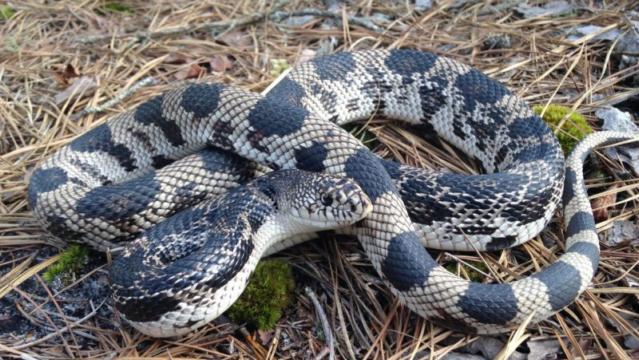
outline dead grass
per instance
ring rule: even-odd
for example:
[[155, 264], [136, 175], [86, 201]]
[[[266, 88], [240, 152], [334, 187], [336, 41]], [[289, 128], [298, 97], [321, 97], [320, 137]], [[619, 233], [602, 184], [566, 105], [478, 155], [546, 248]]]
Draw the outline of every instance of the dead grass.
[[[477, 66], [535, 104], [561, 103], [589, 116], [595, 108], [617, 102], [639, 93], [627, 81], [639, 71], [637, 66], [619, 71], [609, 43], [591, 41], [590, 36], [567, 42], [564, 31], [578, 24], [593, 24], [623, 30], [629, 27], [624, 12], [634, 4], [630, 1], [607, 2], [603, 9], [584, 5], [581, 10], [559, 18], [544, 17], [521, 19], [507, 7], [498, 12], [483, 2], [471, 1], [461, 8], [454, 8], [454, 1], [442, 1], [427, 13], [412, 12], [408, 1], [386, 2], [355, 0], [344, 13], [367, 19], [377, 13], [395, 16], [393, 21], [377, 24], [385, 30], [379, 34], [357, 25], [337, 24], [317, 18], [298, 27], [260, 20], [273, 9], [270, 1], [237, 1], [125, 2], [131, 13], [106, 11], [104, 1], [50, 2], [27, 0], [9, 4], [17, 12], [9, 21], [0, 21], [0, 297], [0, 329], [5, 329], [20, 318], [23, 325], [34, 324], [46, 333], [5, 331], [0, 334], [0, 354], [9, 358], [169, 358], [288, 359], [324, 357], [328, 354], [311, 301], [300, 289], [297, 305], [290, 310], [274, 332], [250, 334], [223, 318], [181, 339], [172, 341], [150, 339], [121, 324], [107, 297], [74, 298], [90, 281], [100, 283], [107, 271], [104, 261], [92, 265], [69, 286], [45, 284], [37, 273], [56, 256], [43, 232], [34, 224], [25, 199], [27, 179], [33, 166], [77, 135], [187, 78], [226, 82], [259, 92], [273, 80], [271, 59], [286, 59], [291, 65], [311, 50], [320, 52], [354, 49], [412, 47], [432, 51]], [[301, 285], [312, 284], [323, 306], [334, 333], [338, 358], [395, 359], [437, 358], [478, 340], [437, 327], [405, 309], [378, 279], [358, 244], [353, 239], [329, 239], [279, 254], [294, 265]], [[631, 358], [623, 346], [625, 335], [638, 332], [629, 323], [638, 319], [639, 254], [631, 246], [602, 249], [602, 261], [593, 285], [575, 304], [548, 320], [515, 334], [501, 356], [511, 352], [528, 335], [533, 341], [558, 339], [565, 358]], [[468, 276], [470, 269], [460, 263], [483, 264], [490, 270], [487, 279], [508, 282], [529, 275], [555, 260], [564, 247], [558, 217], [541, 235], [517, 249], [487, 254], [439, 254], [439, 260], [454, 265], [461, 276]], [[406, 130], [376, 120], [367, 125], [379, 143], [375, 151], [411, 164], [437, 169], [443, 167], [462, 172], [478, 172], [477, 166], [445, 144], [429, 144]], [[621, 164], [598, 155], [598, 167], [608, 174], [589, 181], [594, 190], [615, 194], [616, 201], [604, 205], [610, 214], [598, 224], [603, 235], [615, 220], [635, 217], [638, 179], [620, 180]], [[143, 88], [104, 112], [73, 117], [87, 107], [101, 105], [140, 79], [153, 76], [158, 84]], [[55, 96], [83, 76], [96, 85], [55, 102]], [[509, 36], [512, 46], [501, 49], [486, 49], [482, 44], [493, 36]], [[294, 1], [284, 3], [282, 10], [291, 11], [309, 7], [324, 9], [322, 3]], [[85, 312], [69, 314], [68, 306], [80, 301]], [[254, 24], [225, 29], [234, 18]], [[15, 314], [5, 309], [15, 307]]]

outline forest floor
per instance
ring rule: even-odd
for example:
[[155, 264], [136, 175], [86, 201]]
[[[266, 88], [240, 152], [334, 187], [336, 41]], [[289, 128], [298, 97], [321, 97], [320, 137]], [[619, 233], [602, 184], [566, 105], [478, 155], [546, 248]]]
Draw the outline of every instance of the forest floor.
[[[349, 238], [315, 240], [274, 256], [292, 264], [296, 281], [296, 300], [272, 331], [252, 331], [223, 317], [183, 338], [159, 340], [146, 337], [121, 321], [113, 306], [108, 285], [108, 256], [91, 253], [85, 265], [65, 279], [44, 280], [42, 272], [58, 258], [63, 245], [46, 236], [30, 212], [25, 196], [29, 175], [36, 164], [90, 128], [185, 81], [217, 81], [259, 92], [266, 88], [286, 66], [337, 51], [380, 48], [415, 48], [430, 51], [477, 67], [535, 105], [559, 104], [578, 111], [596, 131], [602, 125], [594, 111], [611, 105], [637, 116], [639, 109], [639, 50], [626, 40], [639, 32], [639, 7], [636, 1], [557, 1], [545, 6], [526, 6], [524, 1], [416, 1], [283, 1], [59, 1], [25, 0], [0, 4], [0, 357], [29, 359], [106, 358], [328, 359], [332, 348], [340, 359], [502, 358], [612, 358], [627, 359], [639, 356], [639, 258], [636, 221], [639, 178], [618, 159], [598, 150], [585, 169], [602, 243], [601, 264], [590, 288], [572, 305], [545, 321], [496, 337], [471, 336], [440, 328], [403, 307], [376, 274], [356, 240]], [[560, 212], [540, 235], [518, 248], [483, 254], [431, 252], [438, 260], [459, 275], [479, 281], [512, 281], [534, 273], [556, 260], [563, 250], [562, 218]], [[475, 162], [444, 143], [426, 141], [405, 129], [378, 118], [353, 131], [382, 156], [418, 166], [467, 173], [480, 170]], [[327, 318], [335, 342], [331, 347], [318, 319], [316, 307], [303, 289], [310, 286]], [[612, 234], [621, 223], [633, 234], [621, 242]], [[122, 100], [113, 104], [106, 103], [145, 79]], [[554, 132], [567, 135], [564, 126]]]

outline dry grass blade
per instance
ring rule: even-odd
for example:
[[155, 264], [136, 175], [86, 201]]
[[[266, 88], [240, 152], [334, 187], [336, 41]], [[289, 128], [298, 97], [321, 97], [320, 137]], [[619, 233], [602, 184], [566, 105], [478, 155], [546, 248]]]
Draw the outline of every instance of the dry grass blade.
[[535, 313], [531, 313], [525, 320], [510, 337], [506, 345], [503, 350], [498, 353], [495, 360], [505, 360], [509, 359], [519, 346], [531, 336], [526, 333], [526, 328], [532, 319]]
[[25, 260], [25, 262], [15, 268], [0, 279], [0, 299], [4, 297], [8, 293], [17, 287], [25, 281], [31, 278], [38, 273], [54, 263], [62, 256], [60, 255], [56, 255], [24, 271], [21, 270], [31, 262], [31, 259]]

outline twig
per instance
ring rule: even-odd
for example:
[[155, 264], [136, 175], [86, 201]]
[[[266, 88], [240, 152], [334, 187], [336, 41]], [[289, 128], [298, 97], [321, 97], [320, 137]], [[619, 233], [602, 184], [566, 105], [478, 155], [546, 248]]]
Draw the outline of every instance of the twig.
[[53, 337], [58, 336], [62, 336], [62, 333], [69, 331], [74, 327], [80, 325], [85, 321], [96, 315], [98, 311], [106, 302], [106, 299], [95, 308], [88, 314], [82, 318], [66, 326], [61, 328], [56, 332], [49, 333], [49, 334], [33, 341], [26, 343], [18, 345], [14, 345], [12, 348], [18, 350], [23, 349], [39, 344]]
[[266, 12], [253, 14], [245, 17], [202, 24], [197, 25], [189, 24], [168, 29], [155, 31], [151, 32], [147, 31], [139, 31], [127, 34], [109, 34], [86, 37], [77, 41], [83, 44], [88, 44], [105, 40], [118, 39], [129, 37], [134, 37], [141, 40], [186, 33], [203, 30], [218, 33], [226, 32], [238, 27], [242, 27], [256, 23], [266, 19], [272, 14], [276, 12], [285, 5], [287, 1], [278, 1], [270, 11]]
[[[279, 22], [291, 17], [308, 16], [331, 18], [341, 22], [343, 15], [341, 12], [335, 12], [316, 9], [307, 9], [291, 12], [281, 11], [279, 10], [287, 1], [280, 1], [268, 12], [254, 14], [236, 19], [226, 20], [196, 25], [191, 24], [153, 32], [141, 31], [125, 34], [110, 34], [85, 37], [76, 41], [83, 44], [88, 44], [101, 41], [131, 37], [136, 38], [140, 40], [180, 34], [203, 30], [212, 32], [215, 34], [224, 33], [236, 28], [251, 25], [264, 20]], [[375, 32], [383, 32], [383, 29], [366, 18], [355, 16], [347, 16], [348, 22]]]
[[101, 105], [93, 107], [87, 107], [78, 113], [71, 116], [71, 120], [75, 120], [86, 115], [94, 113], [99, 113], [104, 111], [119, 103], [142, 87], [155, 84], [159, 81], [155, 78], [151, 76], [142, 79], [138, 81], [128, 88], [119, 93], [113, 98], [105, 103]]
[[[335, 12], [316, 9], [305, 9], [298, 11], [292, 12], [278, 11], [269, 16], [269, 19], [276, 22], [280, 22], [288, 18], [292, 17], [311, 16], [331, 18], [340, 21], [341, 21], [344, 15], [340, 12]], [[383, 29], [367, 19], [362, 17], [346, 15], [349, 23], [360, 26], [375, 32], [382, 32]]]
[[7, 352], [5, 353], [10, 353], [18, 356], [22, 359], [27, 360], [36, 360], [36, 358], [31, 356], [31, 355], [18, 351], [10, 347], [6, 346], [1, 343], [0, 344], [0, 350]]
[[305, 287], [305, 291], [306, 295], [310, 298], [316, 310], [318, 316], [320, 320], [329, 351], [329, 360], [335, 360], [335, 355], [334, 342], [332, 332], [325, 313], [316, 295], [310, 287]]

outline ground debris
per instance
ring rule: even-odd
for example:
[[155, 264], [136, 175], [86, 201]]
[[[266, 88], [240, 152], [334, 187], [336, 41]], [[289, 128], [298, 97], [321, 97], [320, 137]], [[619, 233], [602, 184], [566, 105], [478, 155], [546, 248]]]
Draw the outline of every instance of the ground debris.
[[[639, 127], [633, 122], [631, 114], [612, 107], [608, 107], [599, 110], [595, 113], [597, 117], [603, 120], [602, 130], [625, 132], [639, 133]], [[608, 156], [613, 159], [618, 159], [624, 163], [628, 164], [634, 173], [634, 174], [639, 175], [639, 144], [633, 143], [630, 144], [607, 148], [605, 151]]]
[[533, 6], [529, 5], [525, 2], [515, 7], [515, 10], [526, 18], [529, 18], [545, 16], [551, 16], [555, 17], [567, 14], [575, 10], [574, 6], [568, 2], [563, 0], [556, 1], [551, 1], [539, 6]]
[[635, 222], [627, 220], [619, 220], [614, 222], [612, 227], [607, 233], [606, 237], [606, 241], [607, 245], [611, 246], [628, 245], [639, 245], [639, 226]]

